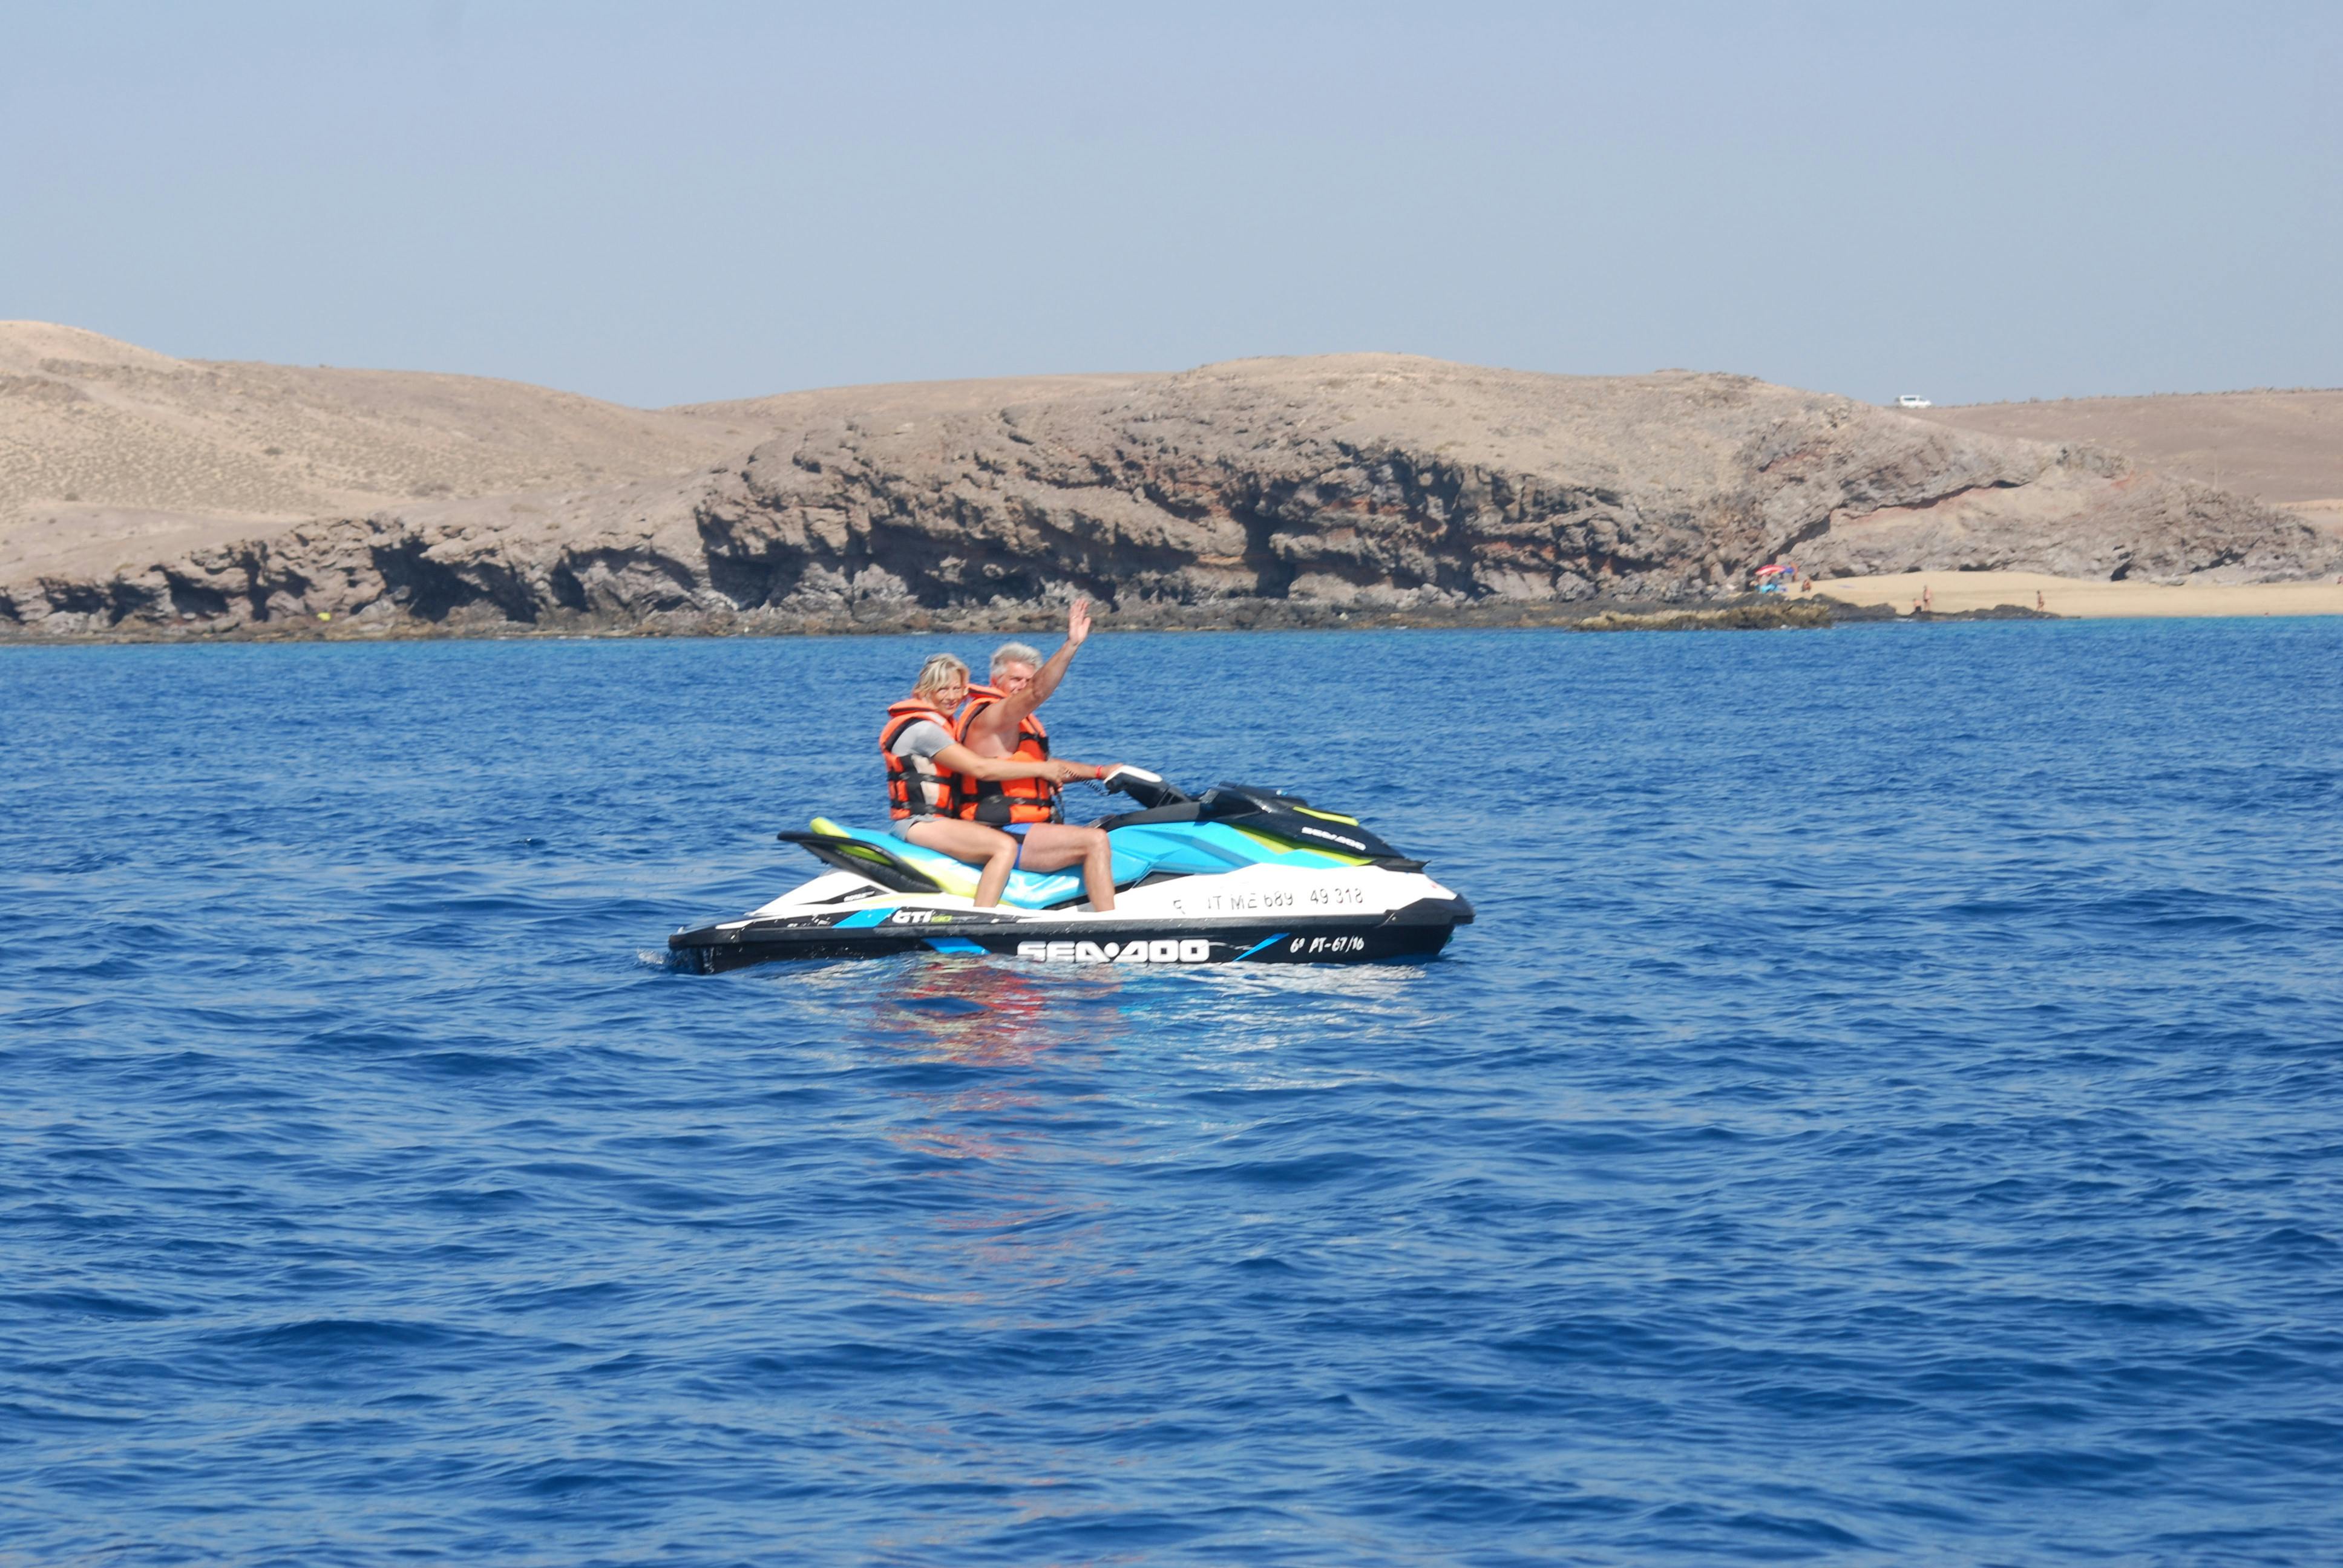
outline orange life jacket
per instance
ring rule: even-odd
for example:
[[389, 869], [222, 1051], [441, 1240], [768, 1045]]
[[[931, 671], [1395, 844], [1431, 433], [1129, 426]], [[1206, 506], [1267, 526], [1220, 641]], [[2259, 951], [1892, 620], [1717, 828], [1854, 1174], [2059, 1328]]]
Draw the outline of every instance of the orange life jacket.
[[900, 756], [891, 748], [905, 729], [920, 721], [934, 722], [949, 736], [956, 736], [953, 719], [926, 699], [913, 697], [891, 704], [879, 741], [887, 768], [887, 789], [891, 819], [928, 816], [953, 817], [960, 809], [960, 776], [937, 766], [932, 759]]
[[[1060, 789], [1048, 779], [1028, 778], [991, 780], [960, 778], [959, 815], [964, 819], [997, 826], [1017, 823], [1060, 823], [1065, 819]], [[1046, 728], [1035, 714], [1028, 713], [1019, 723], [1016, 744], [1008, 759], [1032, 763], [1048, 759], [1051, 754]], [[974, 719], [985, 709], [1003, 699], [1006, 694], [990, 686], [970, 685], [968, 696], [954, 715], [953, 734], [965, 746]]]

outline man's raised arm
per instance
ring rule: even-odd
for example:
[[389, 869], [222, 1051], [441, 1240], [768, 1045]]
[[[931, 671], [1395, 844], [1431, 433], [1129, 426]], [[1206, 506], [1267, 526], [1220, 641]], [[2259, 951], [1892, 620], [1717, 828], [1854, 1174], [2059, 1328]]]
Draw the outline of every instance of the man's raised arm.
[[1011, 749], [1018, 725], [1054, 691], [1091, 628], [1088, 599], [1077, 599], [1069, 608], [1066, 640], [1038, 669], [1029, 686], [984, 709], [970, 725], [970, 737], [996, 740], [1002, 749]]

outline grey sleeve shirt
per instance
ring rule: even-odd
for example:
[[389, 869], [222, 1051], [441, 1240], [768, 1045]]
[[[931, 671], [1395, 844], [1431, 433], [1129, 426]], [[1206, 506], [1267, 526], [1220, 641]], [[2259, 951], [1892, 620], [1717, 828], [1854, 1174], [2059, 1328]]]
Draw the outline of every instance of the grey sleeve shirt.
[[942, 749], [954, 743], [952, 737], [940, 726], [931, 720], [922, 720], [907, 727], [896, 739], [890, 749], [899, 757], [931, 759]]

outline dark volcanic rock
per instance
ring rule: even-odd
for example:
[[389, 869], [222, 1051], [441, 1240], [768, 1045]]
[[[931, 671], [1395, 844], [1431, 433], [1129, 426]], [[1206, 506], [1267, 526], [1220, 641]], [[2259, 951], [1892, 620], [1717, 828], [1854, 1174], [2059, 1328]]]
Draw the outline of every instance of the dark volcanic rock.
[[1915, 623], [1972, 620], [2051, 620], [2064, 618], [2052, 612], [2013, 604], [2004, 604], [1972, 609], [1948, 612], [1914, 611], [1899, 618]]
[[774, 631], [1023, 624], [1084, 593], [1122, 625], [1332, 624], [1403, 615], [1537, 619], [1611, 601], [1712, 601], [1739, 594], [1751, 567], [1787, 552], [1815, 576], [1973, 566], [2106, 578], [2278, 577], [2335, 569], [2334, 546], [2293, 518], [2241, 498], [2160, 477], [2087, 449], [1967, 434], [1849, 401], [1724, 375], [1567, 377], [1480, 369], [1393, 355], [1216, 365], [1182, 375], [850, 389], [687, 412], [773, 432], [732, 461], [681, 477], [580, 490], [450, 499], [311, 524], [92, 578], [37, 579], [0, 589], [0, 628], [71, 636], [236, 629]]

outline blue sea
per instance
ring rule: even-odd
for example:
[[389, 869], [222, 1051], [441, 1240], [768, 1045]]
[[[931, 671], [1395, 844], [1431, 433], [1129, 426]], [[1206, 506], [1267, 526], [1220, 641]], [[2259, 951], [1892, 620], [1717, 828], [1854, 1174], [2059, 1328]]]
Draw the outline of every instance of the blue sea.
[[686, 975], [665, 963], [669, 931], [745, 910], [819, 869], [774, 831], [880, 811], [879, 712], [944, 638], [0, 648], [0, 1564], [2336, 1563], [2343, 1541], [2343, 619], [1858, 626], [1823, 633], [1101, 635], [1048, 710], [1063, 754], [1290, 789], [1366, 820], [1479, 908], [1439, 961], [1363, 970], [1076, 970], [944, 956]]

